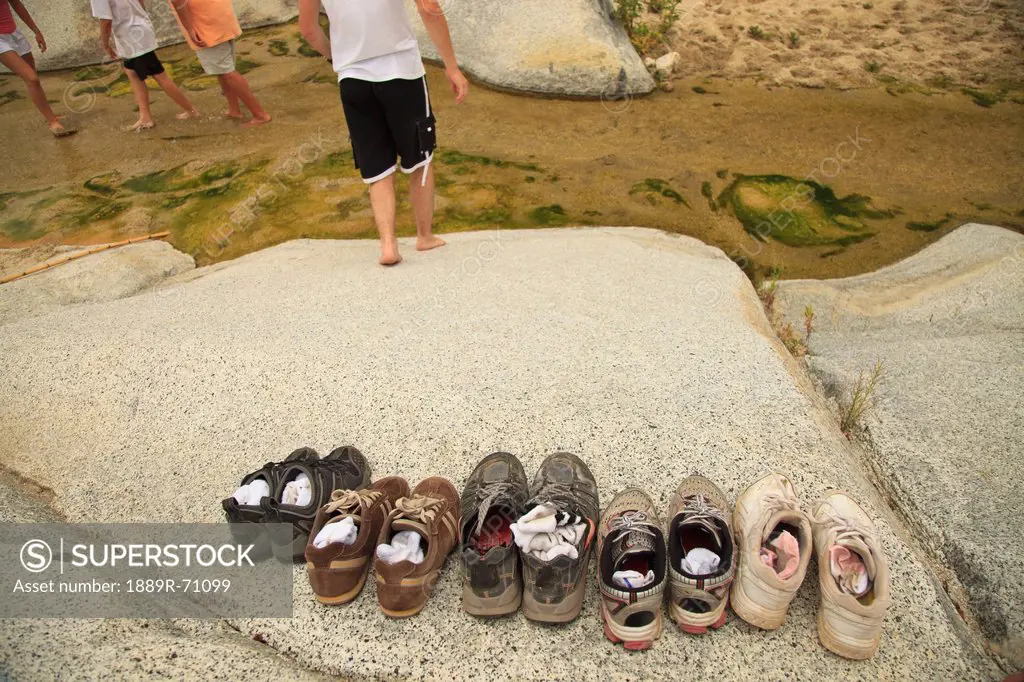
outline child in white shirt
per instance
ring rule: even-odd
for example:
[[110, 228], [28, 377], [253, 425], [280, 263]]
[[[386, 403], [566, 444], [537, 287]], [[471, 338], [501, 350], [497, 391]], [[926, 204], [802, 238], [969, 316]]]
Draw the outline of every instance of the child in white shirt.
[[168, 75], [156, 54], [157, 42], [152, 24], [141, 0], [90, 0], [93, 16], [100, 20], [101, 45], [111, 59], [121, 59], [139, 109], [139, 118], [128, 130], [136, 132], [154, 127], [150, 106], [148, 89], [145, 83], [146, 78], [151, 77], [160, 87], [183, 110], [175, 117], [182, 120], [198, 116], [197, 112], [187, 97]]

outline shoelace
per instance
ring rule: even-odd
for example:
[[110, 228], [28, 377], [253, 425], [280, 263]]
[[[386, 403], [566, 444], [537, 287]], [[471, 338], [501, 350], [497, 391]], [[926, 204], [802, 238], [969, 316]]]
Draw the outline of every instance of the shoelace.
[[826, 520], [832, 521], [836, 527], [836, 540], [837, 544], [841, 540], [854, 540], [858, 541], [866, 546], [870, 547], [869, 541], [875, 541], [875, 536], [873, 532], [860, 521], [842, 515], [830, 509], [822, 509], [817, 519], [820, 524]]
[[718, 529], [715, 520], [725, 523], [725, 519], [722, 511], [713, 505], [702, 495], [699, 494], [692, 497], [688, 498], [683, 508], [683, 523], [697, 523], [718, 537]]
[[375, 490], [364, 489], [360, 490], [337, 490], [333, 491], [330, 502], [326, 505], [325, 510], [327, 514], [335, 513], [340, 510], [350, 513], [360, 509], [364, 506], [370, 506], [382, 495], [381, 491]]
[[403, 517], [419, 521], [425, 524], [434, 520], [438, 509], [442, 504], [442, 500], [435, 498], [425, 496], [420, 494], [416, 494], [411, 497], [400, 498], [396, 503], [396, 509], [400, 511]]
[[488, 511], [493, 504], [494, 500], [511, 489], [511, 483], [507, 481], [496, 481], [481, 487], [477, 491], [477, 497], [480, 501], [477, 510], [477, 522], [474, 532], [476, 534], [481, 532]]
[[616, 542], [634, 531], [640, 532], [656, 538], [657, 534], [653, 528], [646, 514], [640, 511], [629, 511], [613, 519], [610, 524], [610, 532], [619, 532], [611, 541]]
[[767, 493], [764, 499], [764, 508], [772, 512], [779, 511], [790, 511], [800, 513], [801, 510], [797, 501], [783, 496], [776, 493]]
[[558, 511], [565, 511], [568, 504], [574, 495], [571, 487], [561, 483], [549, 482], [531, 498], [530, 505], [542, 505], [554, 508]]

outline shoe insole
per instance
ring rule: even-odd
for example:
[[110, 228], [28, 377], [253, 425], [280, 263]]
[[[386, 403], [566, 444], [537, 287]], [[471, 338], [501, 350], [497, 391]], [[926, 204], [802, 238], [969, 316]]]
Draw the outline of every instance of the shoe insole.
[[513, 535], [510, 527], [512, 522], [509, 518], [499, 513], [493, 513], [486, 517], [481, 531], [470, 538], [469, 544], [482, 556], [495, 547], [511, 546], [513, 541]]

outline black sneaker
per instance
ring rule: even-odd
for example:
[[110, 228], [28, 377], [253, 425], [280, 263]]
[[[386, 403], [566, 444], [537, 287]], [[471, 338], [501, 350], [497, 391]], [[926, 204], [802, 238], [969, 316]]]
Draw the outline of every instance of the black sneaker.
[[589, 561], [599, 517], [598, 487], [591, 471], [579, 457], [566, 453], [557, 453], [547, 457], [538, 470], [532, 485], [533, 496], [526, 503], [527, 514], [536, 506], [543, 505], [555, 510], [559, 524], [583, 525], [583, 529], [575, 546], [576, 558], [562, 555], [546, 561], [529, 552], [522, 552], [524, 579], [523, 610], [525, 617], [536, 621], [554, 623], [568, 622], [577, 617], [581, 609], [586, 588]]
[[[255, 504], [241, 504], [232, 495], [221, 502], [234, 537], [240, 544], [253, 544], [250, 556], [254, 559], [263, 559], [269, 557], [272, 553], [270, 537], [262, 524], [270, 522], [260, 501]], [[281, 472], [285, 467], [295, 463], [309, 464], [319, 459], [318, 453], [310, 448], [299, 448], [291, 453], [283, 462], [269, 462], [260, 469], [244, 476], [239, 487], [245, 486], [259, 480], [265, 481], [271, 496], [278, 487]]]
[[463, 607], [466, 612], [479, 616], [499, 616], [515, 612], [519, 607], [522, 595], [521, 579], [518, 556], [510, 526], [524, 513], [529, 491], [526, 475], [521, 463], [513, 454], [496, 452], [482, 459], [468, 478], [460, 503], [462, 514], [460, 521], [462, 543], [460, 557], [460, 564], [463, 583]]
[[[268, 522], [292, 524], [292, 540], [283, 542], [275, 535], [272, 539], [273, 552], [281, 561], [304, 561], [304, 554], [318, 509], [330, 500], [332, 492], [337, 489], [358, 490], [367, 487], [370, 482], [370, 467], [361, 452], [353, 446], [343, 446], [334, 450], [325, 458], [308, 462], [302, 461], [287, 463], [282, 467], [272, 497], [264, 498], [262, 505]], [[309, 499], [286, 500], [284, 495], [295, 490], [288, 488], [288, 484], [299, 481], [300, 476], [305, 476], [309, 483]]]

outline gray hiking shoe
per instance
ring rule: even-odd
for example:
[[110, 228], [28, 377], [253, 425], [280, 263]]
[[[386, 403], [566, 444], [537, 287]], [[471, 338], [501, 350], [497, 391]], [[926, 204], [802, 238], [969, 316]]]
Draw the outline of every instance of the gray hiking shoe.
[[[585, 594], [588, 566], [599, 515], [598, 487], [591, 471], [579, 457], [566, 453], [557, 453], [547, 457], [538, 470], [532, 485], [533, 496], [526, 503], [527, 514], [512, 525], [522, 554], [524, 578], [523, 611], [527, 618], [541, 622], [558, 623], [572, 621], [580, 612]], [[555, 534], [540, 533], [522, 540], [518, 530], [525, 530], [527, 526], [546, 523], [537, 515], [552, 517], [557, 525], [557, 543], [552, 543]]]
[[469, 477], [462, 495], [460, 507], [462, 512], [460, 523], [462, 540], [460, 563], [463, 585], [463, 607], [466, 612], [479, 616], [499, 616], [514, 612], [519, 608], [522, 592], [519, 558], [510, 527], [524, 512], [529, 490], [525, 471], [517, 458], [509, 453], [497, 452], [486, 456], [476, 467]]

